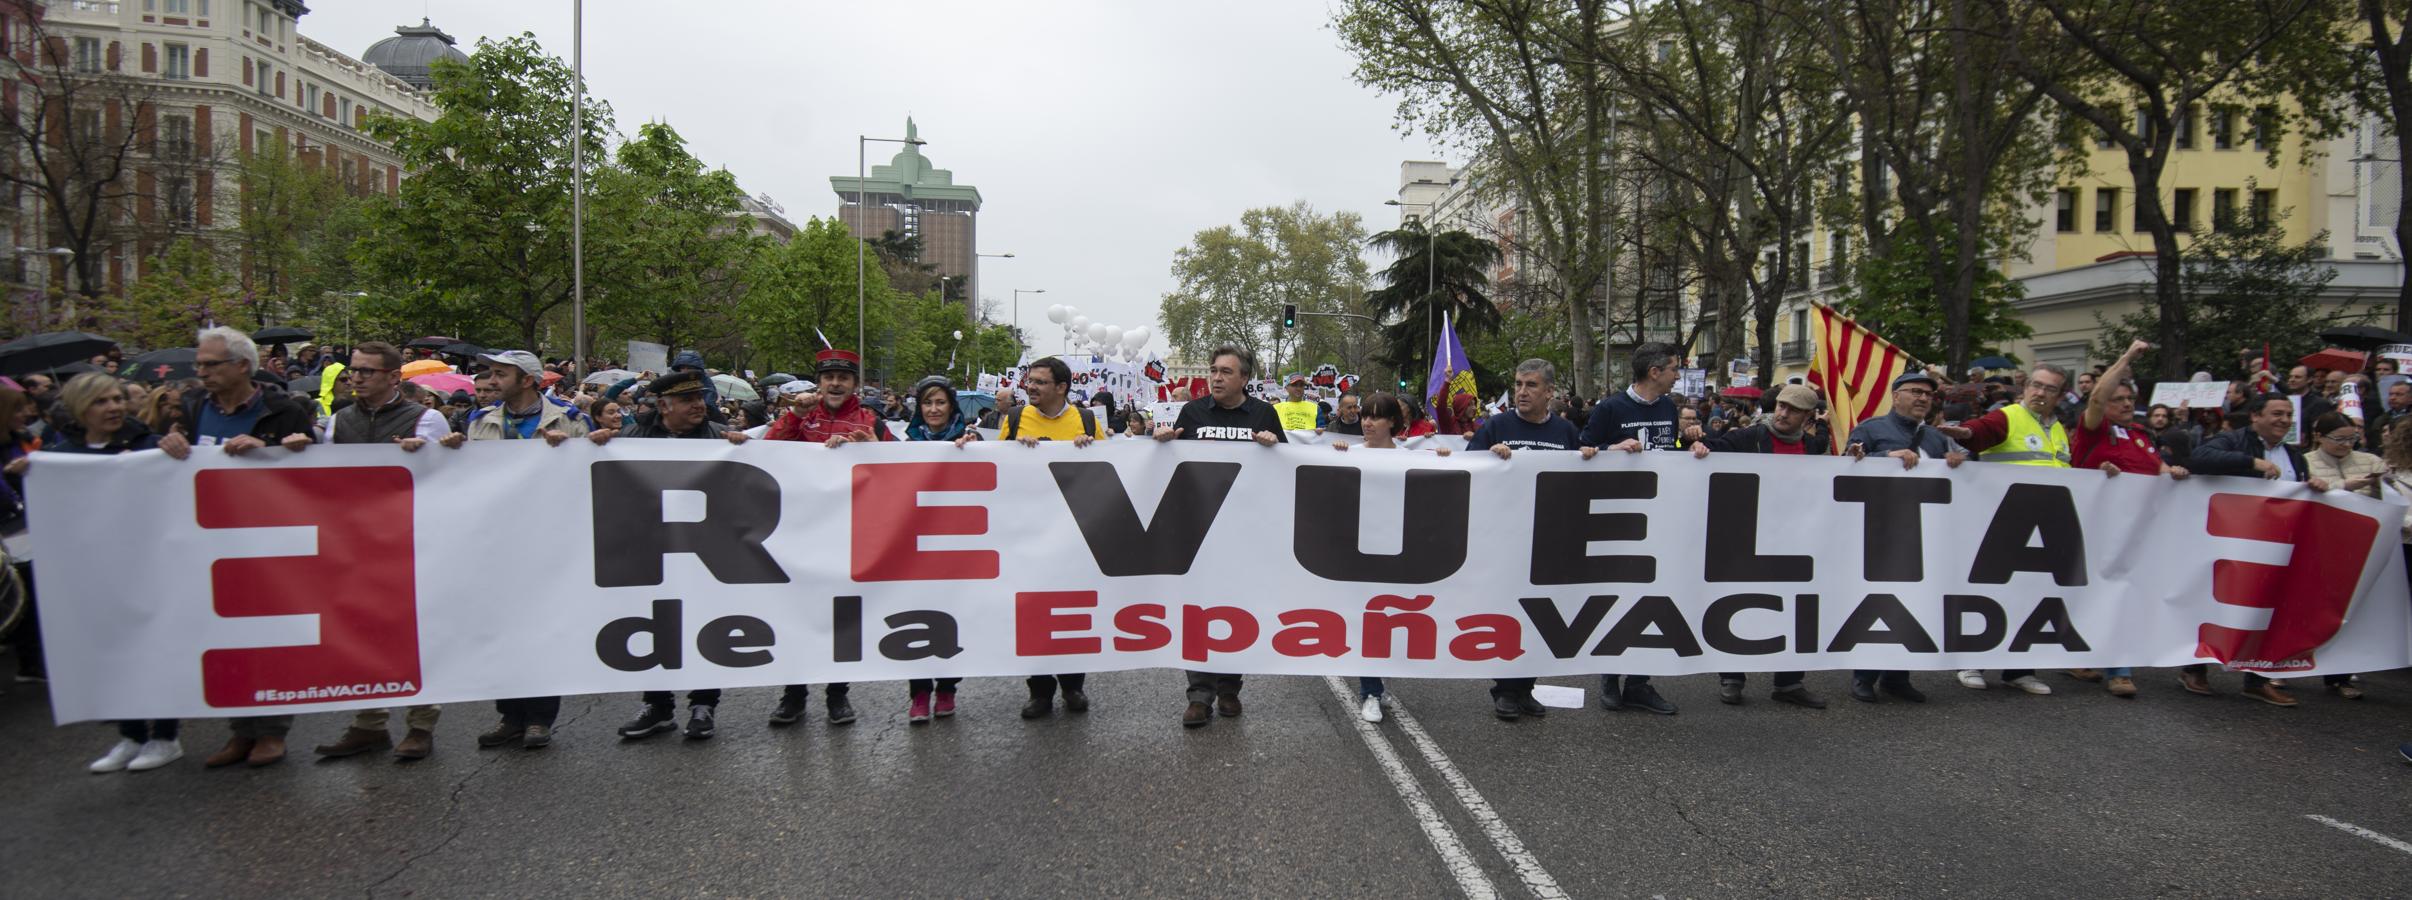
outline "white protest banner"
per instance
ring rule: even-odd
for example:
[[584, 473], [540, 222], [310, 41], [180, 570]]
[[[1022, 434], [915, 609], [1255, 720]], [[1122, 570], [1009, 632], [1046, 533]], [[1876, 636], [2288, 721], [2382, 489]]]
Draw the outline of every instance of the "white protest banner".
[[1697, 398], [1705, 395], [1707, 384], [1707, 370], [1696, 368], [1678, 369], [1679, 376], [1673, 392], [1683, 396]]
[[667, 374], [669, 370], [669, 346], [662, 344], [631, 340], [627, 344], [627, 369], [638, 372], [651, 372], [657, 375]]
[[226, 454], [43, 455], [28, 475], [54, 709], [60, 720], [247, 715], [564, 694], [1167, 667], [1248, 673], [1472, 678], [1593, 673], [2164, 666], [2206, 659], [2290, 674], [2373, 671], [2412, 664], [2412, 624], [2397, 533], [2403, 505], [2250, 478], [2169, 479], [2014, 466], [1766, 456], [1540, 452], [1451, 454], [1181, 441], [846, 445], [623, 439], [609, 443], [477, 442], [460, 449], [333, 446]]
[[2224, 381], [2208, 382], [2162, 382], [2156, 383], [2147, 406], [2166, 406], [2174, 409], [2183, 404], [2194, 410], [2215, 410], [2224, 409], [2230, 382]]
[[2412, 366], [2412, 344], [2389, 344], [2378, 347], [2377, 354], [2378, 358], [2395, 360], [2401, 367]]

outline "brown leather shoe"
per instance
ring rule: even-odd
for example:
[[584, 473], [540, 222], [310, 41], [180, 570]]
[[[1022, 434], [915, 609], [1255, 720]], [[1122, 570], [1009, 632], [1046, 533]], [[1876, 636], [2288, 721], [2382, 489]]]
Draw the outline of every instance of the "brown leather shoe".
[[2181, 670], [2180, 675], [2181, 687], [2188, 692], [2200, 695], [2208, 696], [2213, 693], [2205, 674]]
[[1215, 701], [1215, 710], [1218, 715], [1228, 718], [1241, 716], [1242, 712], [1242, 704], [1237, 694], [1220, 694]]
[[2107, 690], [2111, 695], [2124, 698], [2132, 698], [2137, 695], [2138, 689], [2131, 677], [2121, 676], [2113, 676], [2108, 679]]
[[314, 752], [323, 757], [347, 757], [374, 749], [381, 749], [391, 746], [391, 737], [386, 731], [348, 728], [337, 742], [317, 746]]
[[2088, 668], [2074, 668], [2067, 671], [2071, 678], [2086, 682], [2098, 682], [2103, 680], [2103, 674], [2100, 670]]
[[2275, 683], [2264, 683], [2244, 690], [2247, 697], [2279, 707], [2293, 707], [2298, 705], [2298, 701]]
[[1211, 721], [1212, 710], [1208, 703], [1198, 701], [1190, 701], [1187, 706], [1181, 718], [1182, 725], [1187, 728], [1198, 728], [1206, 725]]
[[432, 753], [432, 732], [424, 729], [410, 729], [403, 740], [394, 748], [394, 756], [399, 761], [413, 761], [423, 759]]
[[219, 768], [243, 761], [253, 750], [255, 741], [249, 737], [231, 737], [225, 746], [205, 759], [203, 764], [208, 768]]
[[286, 742], [283, 736], [266, 736], [258, 739], [246, 758], [249, 767], [263, 767], [282, 761], [286, 755]]

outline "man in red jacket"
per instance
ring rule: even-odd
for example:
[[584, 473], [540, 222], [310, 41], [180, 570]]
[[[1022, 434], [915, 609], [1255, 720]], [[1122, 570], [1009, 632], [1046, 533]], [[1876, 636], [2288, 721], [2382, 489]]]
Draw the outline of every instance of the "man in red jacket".
[[[783, 414], [764, 436], [767, 440], [817, 442], [833, 448], [847, 442], [895, 440], [876, 412], [864, 406], [856, 393], [860, 380], [860, 359], [854, 352], [826, 348], [816, 356], [819, 402]], [[770, 719], [772, 725], [790, 725], [802, 719], [808, 696], [807, 684], [787, 685]], [[829, 683], [824, 692], [830, 725], [846, 725], [858, 716], [848, 700], [849, 683]]]

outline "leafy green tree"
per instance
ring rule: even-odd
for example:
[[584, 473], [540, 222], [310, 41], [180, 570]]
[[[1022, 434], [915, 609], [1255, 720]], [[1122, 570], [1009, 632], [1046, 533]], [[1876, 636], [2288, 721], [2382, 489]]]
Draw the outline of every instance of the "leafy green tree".
[[319, 297], [327, 291], [349, 289], [338, 280], [350, 269], [343, 252], [325, 252], [330, 248], [347, 250], [345, 224], [361, 204], [325, 166], [305, 164], [280, 142], [239, 158], [234, 176], [239, 197], [239, 221], [229, 237], [246, 262], [240, 274], [255, 320], [320, 318]]
[[1172, 268], [1177, 287], [1163, 296], [1158, 315], [1168, 343], [1195, 358], [1226, 342], [1252, 350], [1271, 368], [1277, 363], [1287, 371], [1328, 362], [1360, 373], [1374, 359], [1374, 331], [1362, 321], [1302, 315], [1295, 330], [1281, 328], [1281, 307], [1294, 304], [1300, 312], [1364, 314], [1367, 267], [1358, 252], [1365, 240], [1360, 218], [1353, 213], [1320, 214], [1303, 201], [1284, 207], [1260, 207], [1243, 213], [1237, 226], [1226, 225], [1197, 232], [1189, 245], [1176, 252]]
[[176, 238], [133, 285], [122, 300], [110, 305], [114, 313], [103, 327], [129, 345], [149, 349], [189, 346], [195, 333], [214, 324], [250, 330], [258, 326], [252, 307], [234, 276], [205, 242], [194, 238]]
[[590, 246], [611, 247], [609, 255], [588, 254], [589, 289], [594, 319], [606, 341], [638, 339], [678, 348], [725, 343], [737, 332], [735, 316], [745, 263], [752, 254], [751, 236], [734, 222], [742, 192], [728, 171], [710, 169], [687, 149], [684, 139], [668, 124], [648, 123], [617, 149], [617, 166], [597, 172], [597, 188], [588, 212]]
[[1368, 293], [1365, 300], [1369, 313], [1386, 324], [1382, 327], [1383, 345], [1375, 359], [1383, 366], [1414, 378], [1429, 372], [1444, 314], [1452, 317], [1462, 341], [1498, 331], [1502, 320], [1500, 311], [1489, 296], [1489, 270], [1501, 261], [1499, 245], [1461, 230], [1429, 233], [1420, 220], [1372, 236], [1371, 247], [1392, 255], [1395, 260], [1378, 274], [1383, 286]]
[[2366, 322], [2371, 317], [2332, 317], [2324, 314], [2319, 296], [2338, 271], [2324, 259], [2325, 231], [2302, 244], [2286, 245], [2282, 231], [2274, 222], [2264, 225], [2245, 224], [2221, 230], [2190, 243], [2181, 260], [2182, 283], [2175, 291], [2155, 290], [2140, 308], [2113, 321], [2105, 321], [2091, 351], [2096, 358], [2114, 358], [2138, 338], [2150, 340], [2164, 320], [2155, 304], [2172, 292], [2193, 311], [2187, 355], [2180, 358], [2161, 346], [2147, 352], [2136, 364], [2141, 379], [2151, 372], [2180, 372], [2163, 380], [2179, 380], [2195, 369], [2228, 375], [2239, 374], [2238, 363], [2243, 352], [2259, 353], [2266, 347], [2274, 366], [2282, 368], [2324, 346], [2316, 332], [2331, 326]]
[[2277, 164], [2286, 134], [2325, 138], [2344, 127], [2344, 101], [2354, 93], [2351, 61], [2336, 48], [2352, 42], [2350, 9], [2338, 0], [1988, 0], [1988, 14], [1980, 26], [2007, 49], [2003, 60], [2094, 136], [2121, 149], [2128, 167], [2137, 226], [2152, 237], [2158, 293], [2151, 305], [2159, 317], [2152, 339], [2164, 349], [2155, 356], [2161, 378], [2185, 378], [2185, 362], [2193, 357], [2193, 306], [2184, 301], [2186, 255], [2179, 235], [2200, 225], [2175, 221], [2162, 189], [2182, 122], [2190, 140], [2200, 117], [2239, 101], [2260, 105], [2243, 111], [2269, 162]]
[[[572, 145], [562, 137], [571, 131], [573, 94], [580, 86], [563, 61], [545, 53], [531, 34], [481, 42], [466, 63], [436, 62], [433, 99], [440, 111], [433, 121], [396, 117], [371, 117], [370, 132], [391, 145], [410, 174], [392, 200], [372, 206], [368, 229], [355, 247], [380, 313], [391, 312], [423, 328], [445, 327], [461, 338], [539, 350], [550, 320], [567, 310], [572, 298], [571, 229]], [[579, 138], [590, 167], [603, 163], [612, 116], [607, 104], [590, 98]], [[585, 250], [589, 261], [609, 258], [621, 248], [590, 240]]]
[[[759, 245], [755, 252], [738, 306], [741, 333], [758, 362], [756, 369], [802, 373], [822, 346], [823, 335], [842, 349], [849, 349], [856, 330], [856, 254], [859, 243], [842, 221], [815, 217], [802, 224], [788, 243]], [[879, 267], [864, 270], [865, 332], [875, 338], [886, 333], [895, 320], [896, 297]]]
[[[1963, 368], [1968, 359], [2000, 353], [2000, 346], [2031, 336], [2032, 330], [2012, 306], [2025, 295], [2023, 286], [1994, 265], [1981, 266], [1971, 279], [1973, 293], [1955, 329], [1947, 304], [1939, 294], [1954, 289], [1952, 281], [1937, 279], [1933, 253], [1955, 253], [1959, 243], [1954, 237], [1928, 238], [1913, 223], [1901, 227], [1900, 239], [1890, 243], [1886, 253], [1863, 258], [1837, 307], [1861, 324], [1922, 362], [1949, 364], [1956, 350]], [[2000, 259], [2001, 247], [1987, 247], [1984, 259]]]

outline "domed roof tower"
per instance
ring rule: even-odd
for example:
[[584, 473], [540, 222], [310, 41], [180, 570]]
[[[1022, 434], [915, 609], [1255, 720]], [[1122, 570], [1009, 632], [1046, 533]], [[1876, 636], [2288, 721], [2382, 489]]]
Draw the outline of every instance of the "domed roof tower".
[[395, 29], [396, 36], [384, 39], [370, 46], [361, 57], [362, 61], [376, 67], [421, 90], [433, 89], [431, 64], [440, 58], [466, 63], [469, 57], [454, 46], [455, 39], [423, 18], [421, 26], [400, 26]]

